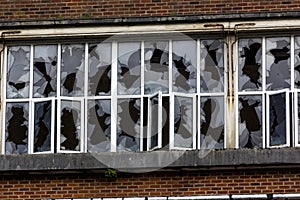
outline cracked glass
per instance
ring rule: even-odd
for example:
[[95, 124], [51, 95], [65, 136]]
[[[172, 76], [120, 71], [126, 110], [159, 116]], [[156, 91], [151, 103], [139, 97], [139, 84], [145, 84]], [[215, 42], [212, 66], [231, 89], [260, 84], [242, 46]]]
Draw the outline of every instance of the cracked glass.
[[33, 77], [33, 96], [36, 97], [47, 97], [56, 96], [57, 84], [57, 49], [57, 45], [41, 45], [37, 46], [34, 46]]
[[39, 152], [50, 151], [51, 149], [51, 126], [52, 122], [51, 118], [52, 114], [52, 101], [46, 101], [42, 102], [38, 102], [34, 103], [34, 152]]
[[261, 95], [240, 95], [239, 98], [238, 108], [239, 112], [238, 122], [239, 140], [239, 147], [246, 148], [262, 148], [263, 139], [262, 138], [262, 99]]
[[201, 124], [200, 131], [200, 140], [201, 148], [206, 149], [223, 149], [224, 147], [224, 97], [200, 97], [200, 104], [201, 108], [200, 113], [200, 126]]
[[249, 91], [253, 90], [257, 91], [262, 89], [262, 39], [260, 38], [253, 38], [249, 39], [241, 39], [239, 40], [238, 51], [238, 86], [239, 91]]
[[62, 45], [61, 50], [62, 48], [61, 57], [61, 95], [66, 96], [82, 96], [84, 91], [84, 73], [85, 63], [84, 61], [85, 57], [84, 55], [85, 49], [83, 44], [64, 44], [66, 45]]
[[5, 154], [23, 154], [28, 152], [28, 136], [29, 114], [29, 103], [23, 102], [18, 102], [14, 103], [7, 103], [6, 106], [6, 117], [5, 124], [6, 128], [5, 133]]
[[194, 110], [193, 105], [193, 100], [192, 98], [184, 97], [174, 96], [174, 147], [191, 148], [193, 147], [193, 114]]
[[62, 100], [61, 103], [60, 129], [60, 150], [65, 150], [80, 151], [80, 137], [82, 130], [83, 132], [81, 125], [81, 102], [75, 101]]
[[29, 96], [29, 92], [30, 70], [30, 46], [11, 46], [13, 47], [8, 47], [7, 70], [6, 97], [9, 98], [28, 98]]
[[173, 41], [172, 67], [173, 89], [174, 92], [193, 93], [197, 92], [196, 91], [197, 76], [196, 69], [196, 41], [192, 40], [193, 41]]
[[118, 64], [118, 81], [117, 88], [118, 94], [125, 94], [129, 95], [136, 94], [140, 94], [141, 92], [141, 52], [140, 43], [138, 42], [132, 42], [130, 43], [119, 43], [118, 48], [118, 56], [117, 60]]
[[223, 92], [224, 90], [224, 42], [221, 40], [201, 40], [201, 44], [200, 45], [201, 49], [200, 60], [200, 73], [201, 77], [200, 80], [201, 92]]
[[110, 148], [111, 130], [111, 101], [109, 100], [90, 100], [88, 101], [87, 126], [87, 142], [88, 152], [105, 152], [110, 151], [111, 147]]
[[88, 50], [89, 54], [89, 62], [88, 60], [89, 66], [89, 70], [88, 75], [89, 73], [88, 86], [88, 93], [90, 96], [109, 95], [110, 95], [111, 91], [111, 59], [112, 50], [111, 43], [101, 43], [99, 44], [89, 44]]
[[141, 104], [141, 100], [136, 98], [132, 98], [128, 99], [118, 99], [118, 111], [117, 132], [117, 148], [118, 150], [139, 151], [140, 145], [140, 122]]
[[144, 93], [147, 94], [152, 94], [159, 91], [162, 91], [162, 93], [168, 93], [169, 73], [169, 46], [167, 41], [158, 41], [156, 42], [145, 42], [145, 48], [144, 53], [145, 61], [145, 69], [144, 76], [145, 74], [144, 82], [145, 80], [144, 89]]
[[290, 54], [290, 38], [288, 37], [277, 37], [273, 38], [267, 38], [266, 41], [266, 52], [267, 50], [266, 57], [266, 86], [267, 90], [276, 90], [286, 88], [290, 88], [291, 79], [290, 74], [290, 65], [291, 61]]

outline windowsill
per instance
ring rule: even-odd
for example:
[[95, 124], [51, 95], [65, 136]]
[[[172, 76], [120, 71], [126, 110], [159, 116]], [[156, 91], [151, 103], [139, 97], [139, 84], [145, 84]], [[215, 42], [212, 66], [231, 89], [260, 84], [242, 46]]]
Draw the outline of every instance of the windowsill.
[[291, 167], [300, 166], [300, 148], [282, 148], [280, 149], [235, 149], [208, 151], [159, 151], [140, 153], [123, 152], [111, 153], [97, 153], [93, 154], [89, 153], [71, 154], [39, 154], [31, 155], [27, 154], [19, 155], [1, 155], [0, 164], [0, 172], [5, 173], [15, 173], [19, 172], [38, 173], [45, 171], [50, 171], [57, 174], [61, 171], [67, 172], [68, 171], [73, 172], [86, 171], [93, 172], [102, 171], [108, 168], [115, 168], [120, 171], [129, 172], [144, 172], [170, 170], [203, 170], [226, 169], [261, 168], [266, 168]]

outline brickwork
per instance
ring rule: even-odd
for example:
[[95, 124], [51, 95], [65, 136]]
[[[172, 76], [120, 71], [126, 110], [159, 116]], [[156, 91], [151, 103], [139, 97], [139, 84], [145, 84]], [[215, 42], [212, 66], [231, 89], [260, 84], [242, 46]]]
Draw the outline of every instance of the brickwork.
[[244, 13], [249, 13], [292, 11], [300, 11], [300, 0], [263, 0], [259, 1], [255, 0], [96, 0], [50, 0], [52, 1], [44, 0], [0, 0], [0, 21], [21, 20], [38, 20], [61, 19], [93, 18], [116, 17], [145, 16], [163, 16], [194, 15], [217, 14]]
[[117, 178], [104, 178], [104, 174], [54, 175], [28, 175], [2, 176], [0, 179], [0, 199], [31, 199], [64, 198], [84, 198], [107, 197], [128, 197], [161, 196], [187, 196], [210, 195], [241, 194], [300, 193], [300, 170], [287, 169], [283, 170], [254, 170], [236, 171], [214, 172], [206, 172], [202, 171], [194, 172], [172, 172], [158, 173], [154, 172], [145, 174], [125, 174], [119, 173]]

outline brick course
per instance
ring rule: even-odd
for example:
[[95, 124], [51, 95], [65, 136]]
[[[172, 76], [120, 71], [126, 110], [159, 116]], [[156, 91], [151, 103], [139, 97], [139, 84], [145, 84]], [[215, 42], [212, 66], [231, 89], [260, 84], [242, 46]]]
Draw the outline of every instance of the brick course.
[[274, 0], [270, 1], [264, 0], [259, 1], [255, 0], [197, 0], [199, 1], [191, 0], [108, 0], [54, 0], [50, 1], [46, 0], [0, 0], [0, 21], [21, 20], [39, 20], [62, 19], [94, 18], [144, 16], [166, 16], [195, 15], [218, 14], [243, 13], [248, 13], [296, 11], [300, 11], [300, 0]]
[[147, 173], [143, 174], [139, 173], [135, 174], [119, 173], [117, 178], [105, 178], [103, 173], [91, 174], [70, 174], [60, 175], [56, 174], [48, 175], [21, 175], [1, 176], [0, 181], [0, 199], [28, 199], [65, 198], [125, 197], [150, 196], [184, 196], [242, 194], [296, 193], [300, 193], [300, 170], [291, 169], [277, 170], [272, 170], [221, 171], [175, 172], [166, 172], [162, 173], [158, 172]]

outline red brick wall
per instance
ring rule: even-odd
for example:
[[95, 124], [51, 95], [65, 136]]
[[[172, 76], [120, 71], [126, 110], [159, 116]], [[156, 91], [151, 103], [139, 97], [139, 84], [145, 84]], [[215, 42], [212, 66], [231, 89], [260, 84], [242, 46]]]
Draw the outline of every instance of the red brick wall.
[[104, 178], [102, 174], [57, 175], [28, 175], [6, 176], [1, 176], [0, 181], [0, 199], [29, 199], [62, 198], [74, 198], [117, 197], [123, 197], [166, 196], [184, 196], [234, 194], [249, 194], [292, 193], [300, 193], [300, 170], [284, 169], [286, 170], [248, 170], [242, 171], [208, 172], [201, 171], [192, 173], [186, 172], [170, 173], [166, 172], [162, 173], [132, 174], [118, 174], [118, 178]]
[[0, 0], [0, 21], [17, 20], [57, 19], [72, 18], [91, 18], [136, 16], [186, 15], [220, 14], [231, 13], [260, 12], [300, 11], [300, 0], [233, 0], [50, 0]]

